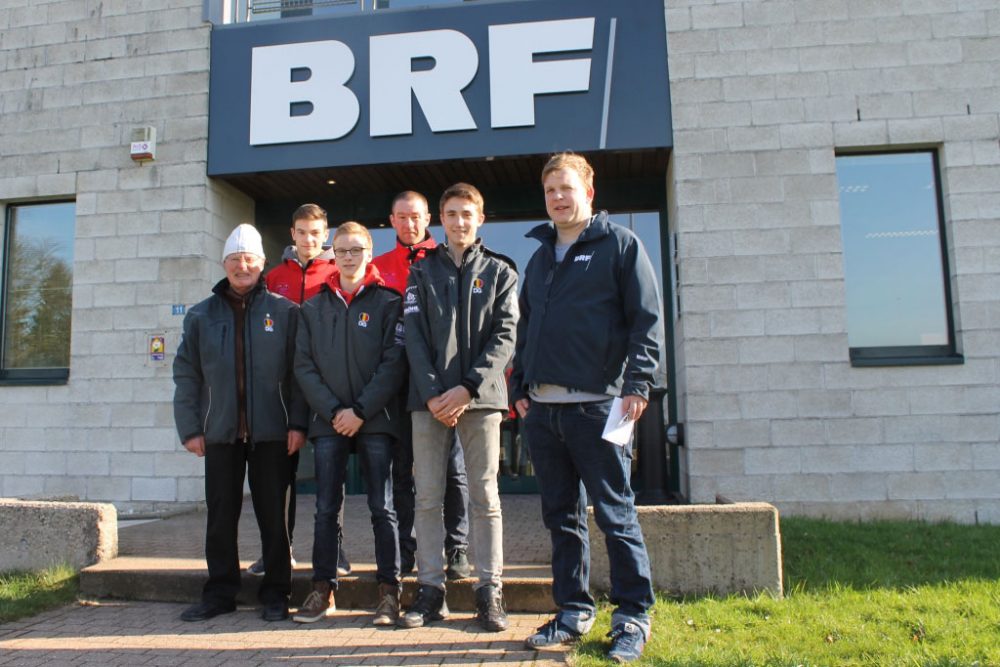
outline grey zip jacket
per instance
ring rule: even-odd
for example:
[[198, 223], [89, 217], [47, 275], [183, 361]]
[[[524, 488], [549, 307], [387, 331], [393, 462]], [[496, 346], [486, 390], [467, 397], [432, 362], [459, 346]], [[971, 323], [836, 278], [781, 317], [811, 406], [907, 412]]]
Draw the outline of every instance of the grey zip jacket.
[[[295, 357], [295, 375], [313, 411], [308, 432], [311, 438], [334, 435], [331, 420], [340, 409], [350, 408], [365, 421], [358, 433], [380, 433], [399, 437], [399, 401], [395, 400], [405, 382], [406, 367], [400, 294], [375, 282], [367, 282], [348, 304], [330, 286], [330, 282], [339, 280], [339, 272], [334, 272], [318, 293], [301, 306]], [[378, 275], [373, 265], [369, 265], [376, 279]]]
[[478, 241], [465, 252], [460, 268], [452, 261], [446, 245], [441, 245], [427, 253], [423, 260], [412, 265], [403, 305], [406, 334], [406, 350], [410, 366], [409, 410], [425, 410], [429, 400], [458, 385], [466, 386], [473, 399], [468, 409], [508, 409], [507, 390], [504, 372], [513, 354], [518, 316], [516, 267], [512, 260], [488, 249]]
[[[224, 279], [213, 287], [214, 294], [191, 308], [183, 321], [183, 336], [173, 363], [175, 423], [182, 443], [198, 435], [205, 435], [206, 445], [234, 442], [237, 438], [239, 411], [236, 383], [235, 345], [234, 340], [235, 314], [223, 295], [229, 283]], [[308, 416], [306, 403], [293, 379], [292, 361], [297, 323], [297, 305], [281, 296], [268, 292], [262, 279], [251, 293], [244, 324], [244, 357], [249, 443], [285, 441], [289, 429], [305, 431]]]

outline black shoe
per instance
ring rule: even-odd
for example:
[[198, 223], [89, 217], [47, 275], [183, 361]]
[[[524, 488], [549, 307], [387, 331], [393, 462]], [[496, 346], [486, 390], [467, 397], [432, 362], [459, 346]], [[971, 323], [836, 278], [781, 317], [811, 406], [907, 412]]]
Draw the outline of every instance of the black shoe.
[[487, 584], [476, 590], [476, 619], [482, 628], [491, 632], [500, 632], [508, 628], [508, 621], [500, 588], [492, 584]]
[[181, 620], [189, 622], [198, 622], [207, 620], [219, 615], [229, 613], [235, 611], [235, 603], [223, 604], [213, 602], [203, 601], [184, 610], [180, 616]]
[[448, 562], [446, 570], [447, 580], [455, 580], [467, 578], [471, 575], [471, 567], [469, 563], [466, 550], [463, 548], [457, 548], [448, 553]]
[[449, 614], [445, 600], [445, 591], [429, 585], [420, 585], [414, 602], [406, 614], [400, 616], [396, 625], [401, 628], [414, 628], [421, 627], [432, 621], [441, 620]]
[[275, 622], [289, 619], [289, 609], [286, 601], [274, 602], [266, 604], [262, 610], [261, 615], [262, 619], [269, 622]]

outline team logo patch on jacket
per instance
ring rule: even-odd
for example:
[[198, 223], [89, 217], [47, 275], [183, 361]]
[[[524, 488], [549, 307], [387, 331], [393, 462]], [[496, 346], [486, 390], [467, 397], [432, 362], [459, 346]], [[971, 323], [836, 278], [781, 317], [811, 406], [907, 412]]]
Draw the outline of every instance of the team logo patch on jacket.
[[483, 290], [484, 283], [482, 279], [477, 278], [472, 281], [472, 293], [477, 294], [481, 294]]
[[359, 327], [367, 328], [370, 318], [369, 314], [363, 311], [359, 316], [358, 323], [357, 323]]
[[265, 332], [274, 332], [274, 320], [266, 313], [264, 321], [264, 328]]

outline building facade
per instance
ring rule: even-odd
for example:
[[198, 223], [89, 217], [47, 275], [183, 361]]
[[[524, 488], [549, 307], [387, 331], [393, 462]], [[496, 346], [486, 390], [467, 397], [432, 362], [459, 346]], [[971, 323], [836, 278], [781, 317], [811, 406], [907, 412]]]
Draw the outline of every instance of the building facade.
[[[905, 517], [1000, 523], [1000, 10], [994, 1], [860, 0], [655, 1], [663, 26], [629, 39], [631, 7], [649, 8], [647, 0], [598, 4], [539, 0], [535, 20], [579, 20], [598, 13], [590, 48], [573, 43], [541, 61], [589, 59], [588, 80], [564, 91], [536, 90], [537, 133], [518, 144], [490, 118], [490, 74], [498, 74], [482, 45], [487, 26], [525, 23], [525, 2], [440, 3], [442, 7], [301, 9], [246, 21], [247, 6], [178, 0], [169, 9], [148, 0], [4, 0], [0, 3], [0, 206], [3, 210], [2, 347], [0, 352], [0, 496], [77, 498], [113, 502], [126, 513], [197, 504], [203, 497], [202, 462], [179, 447], [173, 425], [171, 365], [184, 310], [207, 295], [221, 275], [222, 240], [237, 222], [253, 221], [265, 232], [269, 258], [278, 259], [294, 204], [319, 200], [331, 212], [331, 222], [357, 218], [376, 229], [385, 221], [394, 189], [423, 189], [433, 203], [450, 178], [483, 185], [495, 224], [488, 240], [518, 258], [534, 249], [519, 237], [530, 220], [542, 217], [539, 164], [553, 150], [576, 149], [590, 156], [598, 167], [597, 201], [634, 225], [661, 266], [672, 363], [665, 421], [681, 426], [682, 441], [669, 465], [678, 495], [687, 501], [770, 500], [784, 512], [845, 518]], [[376, 129], [373, 98], [384, 89], [370, 81], [371, 61], [356, 49], [357, 73], [343, 81], [360, 99], [357, 127], [327, 141], [344, 152], [315, 150], [315, 141], [278, 140], [298, 146], [290, 163], [286, 152], [253, 149], [264, 165], [228, 165], [221, 141], [229, 124], [246, 123], [247, 103], [212, 78], [248, 65], [220, 46], [253, 34], [253, 47], [315, 41], [324, 27], [351, 20], [380, 37], [412, 30], [463, 30], [479, 46], [479, 68], [463, 94], [484, 142], [500, 131], [499, 145], [477, 150], [453, 131], [435, 133], [433, 109], [414, 88], [412, 136], [424, 136], [419, 145], [377, 153], [390, 144]], [[603, 100], [607, 128], [609, 92], [666, 104], [655, 137], [615, 146], [616, 99], [611, 95], [611, 132], [579, 143], [541, 139], [566, 111]], [[630, 48], [642, 48], [654, 66], [622, 68]]]

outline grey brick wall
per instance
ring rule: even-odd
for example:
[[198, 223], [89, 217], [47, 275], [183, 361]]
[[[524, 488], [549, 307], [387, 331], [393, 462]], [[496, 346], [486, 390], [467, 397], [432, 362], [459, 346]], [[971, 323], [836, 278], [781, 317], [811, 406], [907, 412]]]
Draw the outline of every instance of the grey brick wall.
[[[678, 235], [682, 311], [677, 332], [679, 390], [689, 431], [684, 461], [693, 502], [712, 502], [717, 493], [736, 500], [767, 500], [786, 512], [844, 517], [896, 516], [995, 522], [1000, 518], [1000, 332], [1000, 7], [991, 0], [921, 2], [914, 0], [757, 0], [751, 1], [665, 0], [675, 141], [669, 180], [672, 223]], [[842, 252], [834, 155], [839, 149], [915, 147], [936, 148], [940, 154], [956, 334], [965, 365], [854, 369], [848, 362]]]
[[[173, 389], [169, 362], [178, 342], [182, 317], [172, 316], [172, 304], [190, 305], [204, 298], [222, 273], [218, 260], [225, 236], [235, 223], [252, 218], [253, 202], [205, 176], [210, 26], [201, 22], [201, 0], [181, 0], [169, 3], [68, 0], [45, 2], [7, 0], [0, 9], [0, 204], [74, 197], [77, 203], [70, 380], [66, 386], [38, 387], [0, 386], [0, 496], [74, 495], [86, 500], [114, 502], [121, 510], [147, 511], [168, 503], [196, 501], [203, 497], [202, 462], [179, 448], [170, 407]], [[144, 165], [133, 163], [128, 154], [132, 128], [155, 126], [158, 141], [156, 162]], [[154, 331], [167, 334], [168, 364], [156, 367], [147, 363], [147, 336]]]

